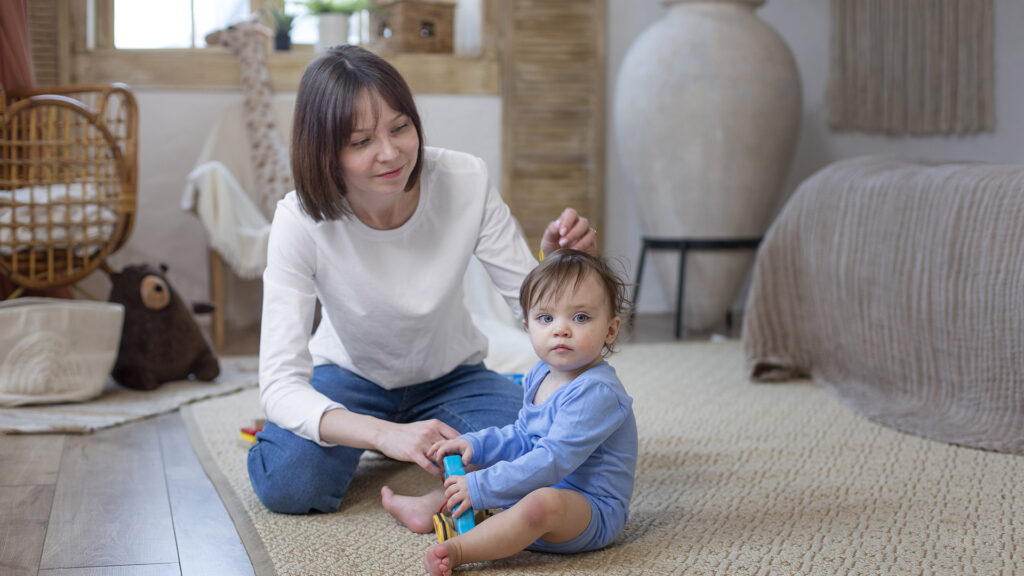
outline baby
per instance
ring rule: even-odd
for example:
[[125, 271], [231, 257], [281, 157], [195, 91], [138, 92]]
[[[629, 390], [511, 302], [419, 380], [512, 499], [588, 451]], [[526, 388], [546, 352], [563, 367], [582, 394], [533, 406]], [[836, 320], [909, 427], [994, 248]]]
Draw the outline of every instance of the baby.
[[[560, 250], [550, 255], [524, 279], [520, 294], [525, 326], [540, 361], [523, 379], [524, 404], [515, 423], [501, 428], [490, 428], [433, 444], [427, 455], [439, 462], [447, 454], [460, 454], [464, 464], [479, 468], [463, 476], [452, 476], [444, 482], [445, 507], [457, 518], [466, 509], [506, 509], [467, 532], [430, 548], [423, 561], [431, 575], [448, 575], [457, 565], [507, 557], [525, 549], [556, 553], [574, 553], [602, 548], [615, 540], [626, 523], [633, 487], [638, 444], [632, 401], [610, 365], [603, 360], [613, 349], [625, 307], [625, 284], [604, 259], [574, 250]], [[431, 519], [422, 517], [423, 502], [435, 501], [431, 494], [419, 497], [397, 496], [384, 488], [384, 508], [413, 530], [422, 532]]]

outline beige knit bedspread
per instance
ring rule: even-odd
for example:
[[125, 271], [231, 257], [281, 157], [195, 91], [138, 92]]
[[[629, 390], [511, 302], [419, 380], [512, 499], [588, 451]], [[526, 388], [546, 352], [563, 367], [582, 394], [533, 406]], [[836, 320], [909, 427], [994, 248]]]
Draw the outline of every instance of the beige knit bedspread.
[[1024, 455], [1024, 166], [974, 163], [939, 164], [885, 157], [867, 157], [837, 162], [819, 171], [800, 186], [771, 227], [759, 251], [744, 321], [743, 336], [748, 376], [755, 380], [774, 381], [809, 375], [854, 410], [882, 424], [941, 441]]

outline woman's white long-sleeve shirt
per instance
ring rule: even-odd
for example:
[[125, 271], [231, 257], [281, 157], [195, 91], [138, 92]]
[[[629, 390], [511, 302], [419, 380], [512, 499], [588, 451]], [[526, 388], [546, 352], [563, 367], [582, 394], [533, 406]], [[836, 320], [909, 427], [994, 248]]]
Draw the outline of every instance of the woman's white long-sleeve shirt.
[[[419, 202], [411, 219], [395, 230], [373, 230], [354, 217], [316, 222], [302, 210], [295, 192], [288, 194], [277, 206], [272, 225], [264, 274], [259, 377], [260, 401], [267, 418], [279, 426], [327, 447], [318, 434], [323, 412], [340, 406], [309, 385], [314, 366], [329, 363], [344, 367], [388, 390], [432, 380], [463, 364], [481, 362], [487, 354], [487, 339], [474, 325], [464, 301], [463, 279], [471, 255], [476, 255], [517, 317], [522, 317], [517, 298], [522, 279], [536, 263], [509, 210], [490, 181], [485, 163], [475, 156], [427, 146], [424, 153]], [[310, 338], [317, 298], [322, 303], [322, 320], [314, 336]]]

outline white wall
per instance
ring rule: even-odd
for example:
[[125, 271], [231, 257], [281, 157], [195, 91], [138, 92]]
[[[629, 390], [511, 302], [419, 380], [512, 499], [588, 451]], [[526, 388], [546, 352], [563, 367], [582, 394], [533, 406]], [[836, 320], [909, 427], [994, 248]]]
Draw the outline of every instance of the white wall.
[[[996, 0], [996, 131], [975, 136], [928, 138], [896, 138], [859, 134], [840, 134], [829, 132], [824, 98], [828, 72], [829, 4], [828, 0], [769, 0], [757, 14], [777, 30], [793, 50], [802, 79], [804, 114], [796, 155], [784, 188], [787, 196], [803, 179], [832, 160], [872, 153], [892, 153], [931, 158], [1020, 162], [1024, 156], [1024, 113], [1018, 108], [1024, 91], [1024, 34], [1024, 1]], [[140, 91], [140, 191], [138, 220], [129, 244], [110, 260], [115, 268], [135, 262], [166, 262], [171, 268], [171, 281], [187, 300], [208, 300], [205, 233], [196, 219], [178, 208], [186, 176], [192, 168], [207, 132], [224, 106], [240, 98], [240, 94], [215, 92]], [[619, 66], [630, 44], [643, 30], [666, 12], [663, 0], [607, 0], [606, 208], [603, 252], [627, 263], [631, 275], [640, 246], [641, 229], [624, 174], [616, 158], [612, 99]], [[419, 95], [418, 100], [424, 121], [427, 143], [467, 151], [483, 157], [495, 175], [501, 170], [501, 103], [498, 97]], [[640, 312], [655, 312], [673, 309], [675, 303], [665, 299], [652, 273], [645, 276]], [[96, 275], [85, 285], [99, 295], [107, 294], [106, 279]]]
[[[855, 133], [833, 133], [828, 130], [825, 98], [829, 60], [829, 2], [825, 0], [768, 0], [756, 13], [783, 37], [794, 53], [802, 81], [804, 112], [796, 154], [783, 192], [787, 197], [801, 181], [828, 163], [839, 159], [868, 154], [896, 154], [934, 159], [965, 160], [1017, 163], [1024, 160], [1024, 111], [1021, 106], [1024, 89], [1024, 36], [1020, 32], [1024, 23], [1024, 3], [1019, 0], [995, 0], [996, 18], [996, 129], [992, 132], [969, 136], [915, 138], [896, 138]], [[614, 88], [620, 65], [631, 42], [667, 10], [662, 0], [607, 0], [608, 33], [607, 90], [607, 141], [605, 239], [606, 254], [623, 257], [634, 264], [639, 252], [641, 232], [638, 214], [631, 203], [628, 182], [615, 156], [615, 125], [612, 118]], [[639, 306], [641, 313], [674, 309], [674, 303], [664, 297], [653, 274], [645, 272]]]

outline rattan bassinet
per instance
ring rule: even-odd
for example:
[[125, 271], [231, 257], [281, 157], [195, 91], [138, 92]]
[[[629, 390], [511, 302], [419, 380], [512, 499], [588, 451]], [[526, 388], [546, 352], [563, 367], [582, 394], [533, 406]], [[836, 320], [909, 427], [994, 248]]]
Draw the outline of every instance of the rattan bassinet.
[[0, 91], [0, 273], [18, 286], [10, 297], [16, 297], [26, 289], [44, 289], [72, 285], [104, 265], [106, 258], [124, 245], [131, 232], [136, 209], [138, 130], [138, 114], [135, 98], [125, 85], [115, 84], [50, 87], [26, 91]]

